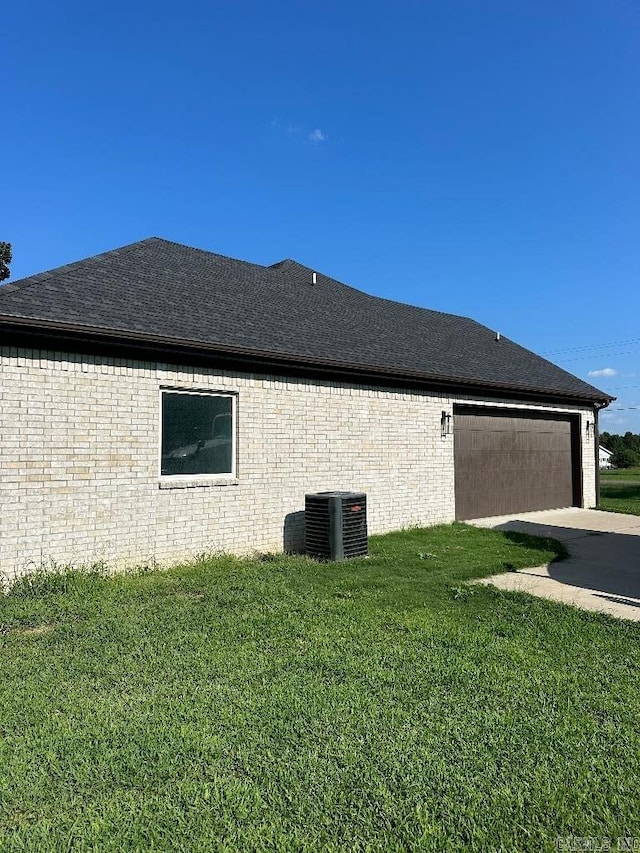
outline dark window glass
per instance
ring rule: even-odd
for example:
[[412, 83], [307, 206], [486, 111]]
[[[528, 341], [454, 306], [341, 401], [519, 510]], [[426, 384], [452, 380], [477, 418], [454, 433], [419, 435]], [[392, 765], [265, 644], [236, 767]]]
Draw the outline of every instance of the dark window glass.
[[233, 421], [232, 398], [227, 396], [162, 392], [162, 434], [161, 475], [233, 474], [232, 446]]

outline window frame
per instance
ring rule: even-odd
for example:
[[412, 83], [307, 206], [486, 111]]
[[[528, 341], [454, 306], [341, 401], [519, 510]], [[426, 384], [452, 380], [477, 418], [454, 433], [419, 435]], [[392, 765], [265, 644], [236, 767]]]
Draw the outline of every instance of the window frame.
[[[237, 480], [237, 392], [223, 391], [216, 389], [188, 388], [168, 386], [160, 386], [159, 391], [159, 415], [158, 438], [158, 449], [157, 453], [158, 463], [157, 471], [159, 480], [164, 483], [185, 483], [191, 481], [196, 481], [203, 484]], [[231, 472], [200, 474], [162, 474], [163, 419], [163, 394], [176, 394], [194, 396], [223, 397], [231, 400], [231, 415], [232, 419], [231, 432]]]

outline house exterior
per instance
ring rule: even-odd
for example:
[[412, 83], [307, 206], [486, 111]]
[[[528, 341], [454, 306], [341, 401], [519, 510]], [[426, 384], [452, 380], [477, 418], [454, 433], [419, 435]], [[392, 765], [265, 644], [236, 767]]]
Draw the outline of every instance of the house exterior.
[[0, 287], [0, 571], [12, 577], [44, 563], [86, 563], [102, 560], [114, 565], [174, 561], [204, 552], [298, 549], [304, 545], [304, 494], [335, 489], [367, 492], [369, 532], [556, 506], [596, 504], [597, 415], [613, 398], [474, 321], [373, 297], [288, 260], [266, 268], [154, 238]]
[[611, 462], [612, 451], [609, 450], [601, 445], [600, 444], [598, 449], [599, 453], [599, 469], [611, 469], [613, 466]]

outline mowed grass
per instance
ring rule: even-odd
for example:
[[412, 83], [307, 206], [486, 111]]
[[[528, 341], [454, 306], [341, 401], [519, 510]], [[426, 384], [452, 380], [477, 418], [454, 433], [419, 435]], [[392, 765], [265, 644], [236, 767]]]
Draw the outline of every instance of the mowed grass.
[[640, 479], [640, 467], [631, 467], [633, 468], [607, 469], [600, 470], [601, 479], [609, 480], [630, 479]]
[[105, 578], [99, 573], [36, 577], [0, 601], [2, 630], [0, 777], [0, 848], [4, 851], [510, 851], [554, 851], [557, 837], [640, 835], [639, 625], [466, 583], [467, 579], [511, 568], [538, 565], [562, 554], [562, 546], [552, 541], [455, 524], [373, 538], [370, 558], [342, 564], [321, 564], [302, 557], [215, 558], [161, 572]]
[[632, 469], [620, 469], [601, 472], [600, 479], [600, 501], [597, 509], [629, 514], [640, 515], [640, 469], [634, 468]]

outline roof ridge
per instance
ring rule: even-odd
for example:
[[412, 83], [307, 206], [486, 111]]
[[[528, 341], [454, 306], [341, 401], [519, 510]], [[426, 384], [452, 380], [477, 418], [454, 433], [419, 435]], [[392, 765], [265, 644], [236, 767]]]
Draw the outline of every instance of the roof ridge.
[[287, 258], [270, 266], [269, 269], [277, 268], [280, 269], [286, 264], [293, 264], [312, 273], [316, 272], [319, 277], [334, 282], [344, 288], [353, 291], [366, 297], [395, 307], [399, 306], [421, 312], [426, 312], [446, 317], [450, 317], [464, 320], [472, 322], [480, 326], [484, 325], [469, 317], [413, 304], [371, 294], [317, 270], [295, 259]]
[[108, 257], [120, 256], [147, 244], [161, 244], [182, 248], [194, 253], [233, 262], [248, 267], [253, 267], [263, 271], [272, 269], [272, 266], [265, 265], [236, 258], [163, 238], [156, 236], [151, 236], [120, 247], [102, 252], [37, 273], [19, 279], [9, 280], [4, 284], [0, 284], [0, 296], [6, 287], [6, 292], [16, 291], [34, 284], [46, 281], [56, 274], [68, 272], [80, 264], [94, 263]]
[[286, 265], [293, 263], [297, 263], [293, 259], [289, 258], [285, 258], [268, 266], [267, 269], [279, 269]]
[[386, 304], [396, 306], [400, 306], [414, 310], [447, 317], [464, 320], [475, 324], [484, 328], [489, 328], [473, 318], [463, 315], [456, 314], [422, 306], [415, 305], [411, 303], [403, 302], [371, 294], [367, 294], [371, 298]]
[[109, 250], [56, 267], [13, 281], [9, 280], [6, 285], [0, 285], [0, 295], [4, 287], [11, 288], [12, 291], [19, 290], [32, 284], [48, 280], [55, 274], [59, 273], [66, 272], [80, 264], [91, 263], [98, 261], [108, 256], [120, 255], [125, 254], [134, 249], [146, 243], [155, 241], [159, 241], [163, 238], [149, 237], [115, 249]]
[[176, 246], [190, 251], [195, 253], [230, 261], [247, 266], [256, 267], [262, 270], [267, 270], [277, 265], [266, 265], [237, 258], [186, 244], [159, 237], [153, 237], [139, 242], [148, 242], [152, 240], [172, 246]]

